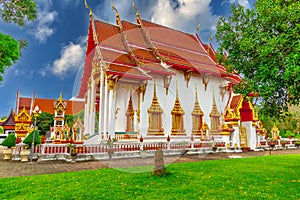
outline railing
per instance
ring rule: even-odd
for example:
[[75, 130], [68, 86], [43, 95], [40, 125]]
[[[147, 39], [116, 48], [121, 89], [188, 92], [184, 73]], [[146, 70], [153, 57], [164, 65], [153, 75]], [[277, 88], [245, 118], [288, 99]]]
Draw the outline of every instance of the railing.
[[134, 139], [138, 139], [138, 134], [135, 132], [116, 132], [115, 134], [115, 138], [118, 140], [127, 140]]

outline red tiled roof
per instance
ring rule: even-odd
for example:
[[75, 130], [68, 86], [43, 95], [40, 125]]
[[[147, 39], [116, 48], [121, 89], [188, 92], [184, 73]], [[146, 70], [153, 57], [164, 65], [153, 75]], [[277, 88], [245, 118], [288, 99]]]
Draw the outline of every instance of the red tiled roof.
[[151, 80], [152, 78], [142, 73], [137, 67], [123, 66], [119, 65], [111, 64], [107, 72], [109, 74], [119, 75], [121, 77], [131, 78], [145, 80]]
[[235, 95], [234, 97], [233, 95], [230, 105], [230, 109], [232, 109], [232, 110], [236, 111], [242, 99], [242, 95]]
[[[56, 101], [56, 99], [55, 99], [35, 98], [33, 108], [37, 105], [42, 112], [47, 112], [51, 114], [54, 114], [55, 112], [54, 108], [54, 104]], [[66, 114], [76, 114], [81, 111], [84, 110], [84, 102], [82, 101], [77, 101], [65, 100], [67, 107], [65, 113]], [[20, 99], [19, 110], [25, 106], [26, 109], [26, 105], [22, 103], [26, 103], [31, 102], [31, 98], [24, 97], [20, 97]], [[27, 111], [29, 114], [30, 108], [30, 106], [28, 110]], [[22, 102], [21, 100], [22, 98]]]
[[137, 25], [126, 21], [122, 21], [122, 25], [124, 29], [126, 32], [127, 37], [130, 44], [133, 44], [137, 46], [150, 49], [151, 47], [150, 45], [146, 43], [145, 38], [144, 40], [142, 33], [143, 35], [141, 28]]
[[111, 24], [106, 23], [101, 21], [95, 20], [95, 28], [97, 33], [98, 39], [100, 46], [106, 46], [125, 51], [122, 40], [121, 35], [119, 31], [119, 27]]
[[30, 98], [20, 97], [19, 102], [19, 110], [22, 110], [25, 106], [26, 111], [29, 112], [31, 107], [32, 98]]
[[[234, 84], [240, 82], [240, 77], [235, 74], [228, 74], [225, 67], [218, 64], [215, 56], [215, 52], [212, 47], [203, 44], [197, 35], [196, 36], [143, 20], [141, 25], [137, 25], [126, 21], [121, 21], [121, 26], [118, 26], [95, 20], [94, 22], [100, 49], [104, 60], [108, 64], [109, 68], [108, 73], [113, 74], [132, 79], [151, 79], [151, 77], [142, 73], [141, 69], [148, 73], [154, 73], [164, 75], [176, 75], [173, 71], [160, 65], [161, 60], [155, 55], [158, 55], [156, 51], [167, 59], [167, 64], [175, 69], [184, 70], [192, 70], [197, 73], [207, 73], [214, 76], [218, 76], [223, 78]], [[93, 31], [90, 23], [89, 31], [87, 52], [91, 52], [86, 57], [83, 75], [80, 89], [78, 97], [83, 98], [87, 88], [87, 83], [91, 73], [91, 64], [94, 54], [94, 50], [95, 46], [89, 41], [93, 39]], [[121, 30], [122, 25], [123, 33]]]
[[150, 37], [150, 40], [154, 42], [160, 42], [162, 43], [171, 45], [175, 47], [179, 47], [180, 48], [198, 52], [201, 53], [206, 53], [205, 49], [200, 45], [196, 37], [193, 35], [176, 30], [157, 24], [144, 20], [142, 20], [143, 23], [145, 27], [146, 27]]

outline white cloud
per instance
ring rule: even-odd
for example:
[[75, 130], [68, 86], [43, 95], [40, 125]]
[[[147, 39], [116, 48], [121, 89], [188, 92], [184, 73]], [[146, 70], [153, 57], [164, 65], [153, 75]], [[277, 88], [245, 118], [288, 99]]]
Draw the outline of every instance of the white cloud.
[[[57, 76], [62, 77], [67, 74], [67, 73], [76, 71], [80, 66], [83, 61], [84, 57], [84, 52], [83, 48], [80, 44], [76, 44], [70, 43], [69, 44], [64, 46], [61, 51], [60, 54], [60, 58], [56, 59], [53, 63], [53, 64], [50, 68], [52, 73]], [[49, 67], [45, 68], [49, 70]], [[42, 75], [45, 72], [41, 72]]]
[[250, 4], [248, 0], [230, 0], [228, 1], [232, 4], [240, 4], [241, 5], [247, 9], [251, 8]]
[[210, 3], [211, 3], [211, 0], [172, 0], [173, 3], [171, 5], [170, 0], [158, 0], [157, 4], [153, 9], [153, 14], [151, 18], [151, 21], [170, 27], [192, 33], [194, 33], [198, 23], [202, 24], [201, 25], [201, 30], [206, 29], [212, 30], [215, 29], [215, 26], [218, 16], [212, 14]]
[[33, 34], [37, 40], [41, 43], [45, 43], [48, 37], [49, 37], [54, 34], [55, 30], [56, 29], [52, 28], [52, 25], [58, 15], [59, 14], [55, 11], [50, 11], [51, 7], [52, 9], [53, 4], [51, 0], [40, 0], [36, 3], [38, 3], [38, 11], [37, 28], [35, 29]]

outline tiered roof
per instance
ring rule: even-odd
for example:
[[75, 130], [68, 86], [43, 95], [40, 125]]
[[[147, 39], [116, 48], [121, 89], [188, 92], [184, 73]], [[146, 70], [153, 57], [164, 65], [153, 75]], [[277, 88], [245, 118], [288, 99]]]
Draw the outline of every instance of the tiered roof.
[[10, 113], [10, 114], [7, 119], [2, 122], [0, 122], [0, 126], [1, 126], [6, 130], [14, 129], [15, 124], [14, 121], [14, 114], [12, 109]]
[[[97, 43], [100, 51], [97, 56], [101, 56], [106, 65], [108, 74], [112, 74], [136, 80], [147, 80], [152, 79], [152, 74], [157, 74], [161, 76], [168, 76], [175, 75], [174, 70], [189, 71], [200, 74], [206, 74], [224, 78], [234, 84], [240, 82], [240, 77], [236, 74], [229, 74], [224, 66], [217, 63], [215, 56], [215, 52], [212, 47], [203, 44], [197, 35], [193, 35], [176, 30], [157, 24], [145, 20], [141, 20], [138, 15], [138, 24], [120, 20], [117, 10], [115, 8], [117, 19], [117, 25], [108, 24], [108, 23], [96, 20], [91, 17], [88, 38], [87, 52], [81, 86], [78, 97], [83, 98], [87, 88], [87, 83], [91, 75], [92, 67], [92, 61], [95, 55], [95, 48]], [[163, 60], [170, 68], [169, 70], [160, 64]]]

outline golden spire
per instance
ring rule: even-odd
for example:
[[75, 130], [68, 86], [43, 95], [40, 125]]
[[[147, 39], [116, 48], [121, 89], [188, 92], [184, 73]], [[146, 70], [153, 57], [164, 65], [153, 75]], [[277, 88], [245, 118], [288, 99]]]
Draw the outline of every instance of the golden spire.
[[181, 114], [181, 115], [185, 114], [184, 110], [182, 109], [179, 97], [178, 90], [178, 85], [176, 80], [176, 98], [173, 109], [172, 108], [171, 114]]
[[195, 98], [196, 98], [194, 106], [194, 110], [192, 111], [192, 115], [198, 115], [203, 116], [204, 114], [200, 107], [200, 105], [198, 99], [197, 84], [195, 84]]
[[163, 113], [163, 111], [160, 106], [158, 100], [157, 96], [156, 95], [156, 84], [154, 81], [153, 97], [151, 105], [149, 109], [148, 108], [148, 113]]
[[178, 89], [178, 84], [176, 80], [176, 100], [179, 100]]
[[214, 90], [213, 93], [213, 101], [212, 110], [210, 114], [211, 117], [220, 117], [221, 116], [217, 108], [216, 102], [215, 99]]
[[154, 82], [154, 89], [153, 98], [157, 98], [156, 93], [156, 82]]
[[62, 101], [63, 100], [62, 97], [62, 89], [60, 92], [60, 97], [59, 95], [58, 101]]
[[211, 42], [213, 38], [212, 37], [212, 32], [210, 32], [210, 36], [208, 40], [209, 42], [208, 46], [207, 53], [210, 53], [211, 46]]
[[92, 11], [88, 4], [87, 5], [87, 1], [85, 0], [84, 1], [84, 2], [86, 9], [89, 9], [89, 16], [92, 17]]

